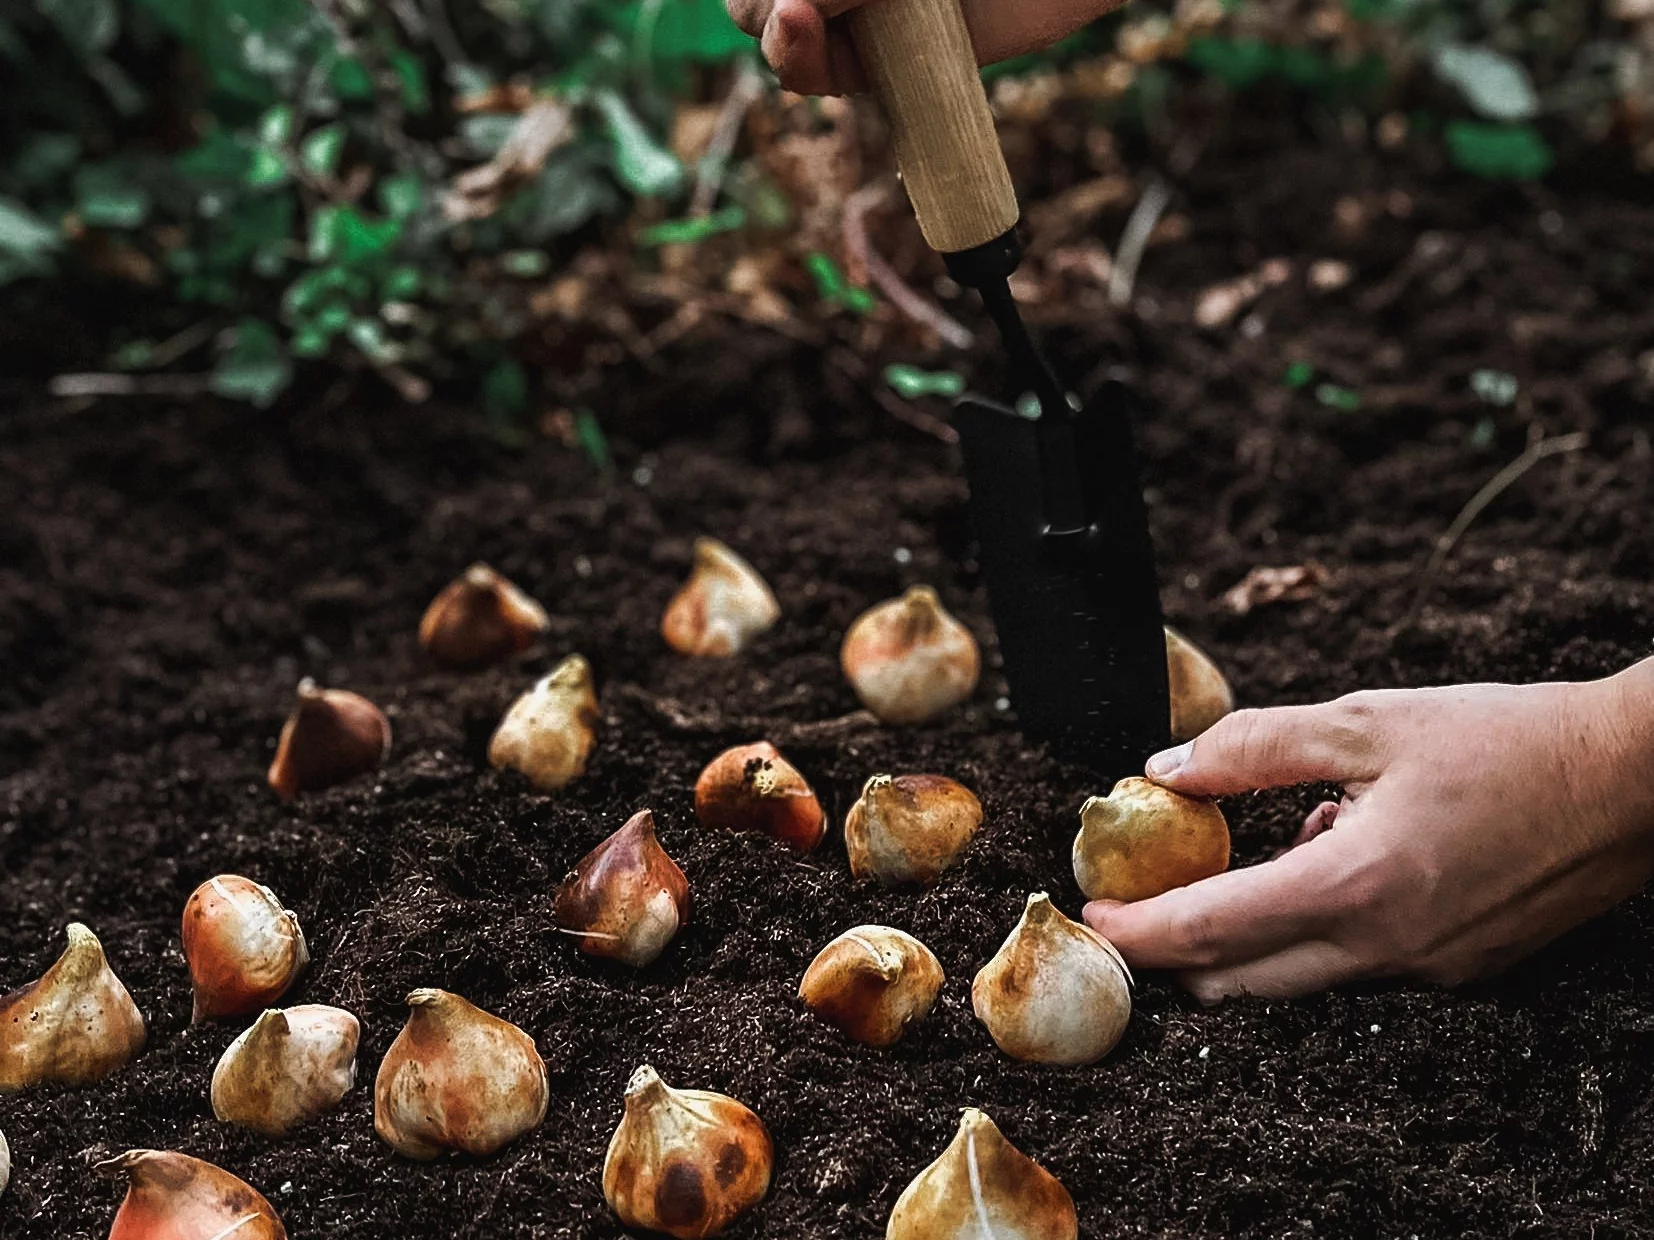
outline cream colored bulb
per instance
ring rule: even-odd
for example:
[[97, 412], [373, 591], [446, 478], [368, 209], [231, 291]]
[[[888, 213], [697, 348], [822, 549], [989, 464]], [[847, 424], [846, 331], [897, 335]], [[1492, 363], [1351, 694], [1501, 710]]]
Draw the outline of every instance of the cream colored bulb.
[[811, 1011], [855, 1040], [879, 1048], [895, 1044], [909, 1028], [928, 1015], [946, 978], [935, 955], [914, 936], [887, 926], [863, 925], [843, 933], [823, 948], [808, 968], [800, 984], [799, 997]]
[[723, 543], [705, 536], [695, 541], [692, 574], [668, 604], [661, 623], [663, 637], [673, 649], [685, 655], [718, 657], [735, 655], [755, 637], [773, 626], [781, 611], [769, 586], [750, 564]]
[[1081, 810], [1081, 827], [1071, 850], [1076, 881], [1088, 899], [1130, 902], [1149, 898], [1222, 872], [1229, 864], [1230, 836], [1222, 811], [1211, 801], [1186, 797], [1138, 776], [1119, 781], [1107, 798], [1088, 798]]
[[860, 798], [850, 807], [845, 824], [845, 839], [851, 870], [857, 878], [871, 877], [887, 885], [907, 883], [930, 884], [958, 859], [982, 822], [982, 807], [973, 793], [952, 779], [936, 775], [875, 775], [865, 783]]
[[967, 1108], [952, 1142], [937, 1160], [920, 1172], [898, 1199], [887, 1225], [886, 1240], [1076, 1240], [1079, 1231], [1074, 1201], [1061, 1182], [1011, 1144], [983, 1111]]
[[354, 1085], [360, 1026], [355, 1016], [339, 1008], [322, 1005], [300, 1005], [285, 1010], [268, 1009], [228, 1047], [216, 1067], [211, 1084], [211, 1101], [216, 1118], [277, 1138], [334, 1109]]
[[437, 989], [418, 989], [408, 995], [409, 1018], [382, 1061], [375, 1086], [375, 1130], [390, 1146], [410, 1158], [429, 1161], [450, 1148], [480, 1157], [492, 1154], [542, 1123], [550, 1099], [546, 1069], [531, 1037], [513, 1024], [481, 1010], [459, 996]]
[[178, 1152], [137, 1149], [95, 1166], [100, 1173], [126, 1175], [129, 1188], [111, 1227], [108, 1240], [286, 1240], [285, 1228], [268, 1201], [245, 1181], [215, 1165]]
[[977, 644], [970, 631], [943, 608], [934, 588], [917, 585], [898, 598], [876, 605], [857, 618], [848, 630], [841, 649], [841, 668], [864, 705], [885, 724], [915, 724], [930, 721], [968, 698], [977, 684], [981, 662]]
[[590, 665], [579, 654], [568, 656], [512, 704], [491, 739], [487, 756], [492, 767], [520, 772], [542, 791], [558, 791], [583, 774], [595, 743], [598, 709]]
[[551, 625], [545, 609], [487, 563], [475, 563], [440, 592], [426, 610], [419, 626], [419, 640], [427, 653], [438, 666], [454, 669], [474, 669], [493, 664], [529, 648]]
[[11, 1159], [10, 1150], [3, 1133], [0, 1131], [0, 1195], [3, 1195], [9, 1183], [11, 1167]]
[[603, 1190], [607, 1202], [626, 1227], [667, 1233], [682, 1240], [701, 1240], [718, 1234], [767, 1195], [773, 1167], [773, 1145], [761, 1121], [749, 1108], [728, 1096], [708, 1091], [671, 1089], [647, 1064], [637, 1069], [626, 1089], [624, 1115], [609, 1144], [603, 1171]]
[[296, 915], [285, 908], [269, 888], [237, 875], [220, 875], [198, 886], [187, 903], [182, 918], [183, 948], [194, 986], [194, 1021], [245, 1015], [262, 1010], [286, 993], [309, 962], [308, 948]]
[[1193, 739], [1235, 709], [1233, 693], [1222, 673], [1211, 659], [1192, 642], [1168, 626], [1165, 630], [1171, 707], [1171, 734], [1178, 741]]
[[0, 999], [0, 1094], [17, 1091], [39, 1084], [83, 1085], [101, 1080], [133, 1060], [146, 1042], [145, 1021], [127, 991], [111, 969], [96, 935], [81, 923], [67, 926], [68, 947], [40, 979]]
[[1047, 1064], [1080, 1065], [1098, 1061], [1116, 1045], [1128, 1024], [1131, 1008], [1129, 971], [1113, 945], [1087, 926], [1068, 919], [1053, 906], [1045, 892], [1029, 896], [1022, 918], [994, 957], [976, 974], [972, 989], [973, 1010], [1003, 1052], [1015, 1058]]

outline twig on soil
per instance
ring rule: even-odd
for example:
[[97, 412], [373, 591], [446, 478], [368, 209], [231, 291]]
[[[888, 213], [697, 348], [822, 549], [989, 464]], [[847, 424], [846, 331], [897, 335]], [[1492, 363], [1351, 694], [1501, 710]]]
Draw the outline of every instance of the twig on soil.
[[130, 396], [187, 396], [201, 394], [209, 389], [212, 376], [204, 374], [136, 374], [114, 373], [73, 373], [55, 376], [47, 383], [51, 396], [67, 398]]
[[1155, 176], [1146, 186], [1123, 231], [1116, 252], [1108, 289], [1111, 305], [1123, 309], [1131, 303], [1137, 272], [1151, 235], [1171, 199], [1171, 188], [1163, 178]]
[[750, 60], [743, 60], [719, 113], [706, 151], [698, 162], [697, 178], [689, 212], [696, 217], [709, 213], [718, 197], [729, 162], [746, 116], [751, 106], [763, 94], [763, 79]]
[[889, 186], [883, 181], [873, 181], [855, 191], [844, 202], [842, 222], [844, 242], [849, 261], [864, 270], [869, 281], [885, 295], [897, 309], [911, 320], [934, 331], [949, 345], [960, 350], [971, 348], [974, 336], [970, 330], [912, 289], [872, 246], [866, 229], [866, 215], [886, 198]]
[[701, 733], [737, 733], [769, 736], [775, 742], [800, 746], [821, 745], [835, 743], [849, 735], [879, 728], [879, 722], [870, 711], [860, 710], [835, 718], [797, 723], [759, 716], [723, 716], [707, 713], [693, 713], [676, 699], [652, 695], [638, 685], [624, 684], [617, 689], [620, 696], [644, 708], [674, 731]]

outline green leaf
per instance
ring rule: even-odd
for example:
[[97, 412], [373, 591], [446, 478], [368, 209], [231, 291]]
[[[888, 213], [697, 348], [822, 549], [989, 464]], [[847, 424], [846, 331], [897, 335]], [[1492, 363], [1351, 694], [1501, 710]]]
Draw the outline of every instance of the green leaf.
[[1519, 382], [1516, 377], [1506, 372], [1490, 369], [1479, 369], [1470, 374], [1469, 385], [1475, 395], [1484, 402], [1497, 407], [1508, 407], [1514, 403], [1519, 393]]
[[859, 315], [869, 314], [876, 307], [876, 300], [869, 290], [852, 284], [831, 257], [820, 251], [813, 251], [805, 255], [803, 263], [816, 285], [819, 295], [828, 302], [839, 305]]
[[357, 263], [377, 259], [387, 254], [400, 238], [403, 224], [397, 219], [370, 220], [349, 205], [332, 205], [318, 210], [313, 217], [309, 242], [309, 254], [312, 262], [340, 261], [346, 263]]
[[425, 195], [424, 186], [418, 177], [412, 174], [396, 174], [381, 178], [378, 183], [377, 194], [380, 207], [387, 214], [398, 219], [405, 219], [416, 213], [424, 203]]
[[1309, 361], [1297, 360], [1290, 363], [1282, 379], [1283, 385], [1290, 389], [1301, 389], [1306, 387], [1313, 381], [1315, 374], [1315, 368]]
[[1433, 66], [1438, 77], [1456, 87], [1475, 111], [1487, 119], [1509, 122], [1529, 120], [1538, 113], [1539, 101], [1527, 70], [1514, 59], [1488, 47], [1449, 44], [1441, 47], [1434, 53]]
[[180, 174], [189, 181], [242, 181], [246, 176], [252, 160], [251, 150], [225, 129], [214, 128], [194, 147], [177, 156], [175, 166]]
[[114, 44], [119, 32], [119, 11], [116, 0], [35, 0], [36, 9], [54, 23], [64, 38], [83, 59], [108, 50]]
[[500, 255], [500, 266], [507, 274], [522, 278], [531, 278], [545, 274], [549, 267], [549, 259], [543, 251], [535, 250], [513, 250]]
[[423, 283], [420, 272], [411, 265], [404, 264], [392, 268], [386, 275], [381, 284], [381, 296], [384, 301], [405, 301], [418, 295]]
[[538, 176], [509, 199], [498, 218], [516, 238], [530, 245], [542, 245], [555, 237], [571, 233], [596, 216], [621, 207], [621, 196], [609, 178], [600, 172], [605, 154], [593, 148], [574, 146], [555, 153]]
[[1451, 161], [1460, 169], [1487, 180], [1508, 181], [1536, 181], [1549, 172], [1554, 163], [1553, 152], [1538, 131], [1529, 125], [1501, 125], [1457, 119], [1448, 125], [1445, 136]]
[[292, 380], [292, 367], [288, 355], [273, 330], [264, 322], [251, 318], [243, 318], [237, 328], [233, 344], [220, 358], [211, 376], [211, 389], [224, 397], [246, 401], [262, 408], [268, 408]]
[[506, 358], [494, 364], [484, 375], [481, 394], [483, 407], [490, 417], [497, 419], [515, 419], [526, 413], [529, 401], [528, 377], [522, 366], [515, 359]]
[[75, 176], [76, 209], [84, 223], [93, 227], [131, 229], [141, 226], [147, 218], [150, 210], [150, 199], [146, 190], [132, 182], [126, 170], [110, 164], [86, 165]]
[[25, 138], [10, 162], [11, 183], [18, 189], [24, 191], [41, 190], [51, 185], [72, 168], [81, 151], [80, 139], [68, 133], [36, 132]]
[[294, 126], [294, 111], [290, 106], [283, 104], [268, 108], [260, 118], [257, 129], [259, 142], [267, 146], [283, 146], [291, 140]]
[[44, 274], [51, 269], [51, 256], [62, 246], [62, 237], [59, 231], [38, 218], [20, 203], [0, 196], [0, 285], [25, 275]]
[[498, 153], [517, 126], [519, 119], [516, 115], [501, 113], [481, 113], [461, 118], [458, 124], [459, 135], [471, 154], [481, 158], [489, 158]]
[[334, 60], [330, 68], [329, 78], [334, 89], [342, 99], [359, 101], [372, 99], [374, 92], [372, 77], [362, 61], [354, 57], [340, 55]]
[[588, 408], [575, 410], [574, 419], [576, 439], [586, 456], [597, 469], [606, 473], [613, 469], [613, 456], [607, 437], [595, 415]]
[[341, 123], [332, 123], [318, 128], [305, 136], [300, 148], [300, 163], [310, 174], [320, 177], [331, 177], [335, 172], [346, 141], [346, 131]]
[[1322, 383], [1315, 388], [1315, 397], [1319, 403], [1338, 412], [1351, 413], [1361, 410], [1362, 402], [1359, 392], [1331, 383]]
[[746, 210], [738, 205], [732, 205], [719, 211], [703, 215], [659, 222], [643, 230], [638, 239], [640, 246], [651, 247], [670, 244], [692, 244], [715, 235], [739, 230], [746, 225]]
[[389, 54], [388, 60], [400, 86], [403, 104], [409, 113], [418, 116], [429, 112], [431, 104], [430, 93], [423, 64], [414, 54], [405, 49], [397, 49]]
[[885, 368], [883, 375], [886, 383], [901, 396], [910, 400], [931, 396], [937, 396], [952, 399], [961, 396], [966, 388], [965, 376], [950, 370], [931, 372], [904, 363], [892, 363]]
[[686, 176], [681, 161], [654, 138], [622, 97], [612, 90], [601, 90], [593, 98], [607, 123], [616, 173], [621, 182], [637, 196], [648, 198], [673, 196], [681, 191]]
[[751, 53], [755, 42], [737, 27], [731, 19], [722, 0], [638, 0], [618, 7], [612, 18], [616, 28], [635, 38], [641, 31], [648, 39], [647, 50], [655, 59], [704, 63], [722, 63], [738, 55]]
[[289, 169], [286, 161], [278, 150], [268, 146], [258, 146], [252, 153], [244, 181], [250, 188], [266, 188], [285, 183], [289, 178]]

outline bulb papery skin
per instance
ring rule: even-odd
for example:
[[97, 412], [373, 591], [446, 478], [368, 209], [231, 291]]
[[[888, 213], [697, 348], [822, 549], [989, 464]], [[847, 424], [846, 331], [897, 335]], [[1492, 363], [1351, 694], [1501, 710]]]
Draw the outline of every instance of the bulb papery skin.
[[308, 948], [296, 915], [285, 909], [270, 889], [238, 875], [220, 875], [200, 885], [187, 902], [182, 919], [183, 948], [194, 986], [194, 1021], [252, 1014], [272, 1004], [287, 992], [309, 962]]
[[478, 1008], [456, 995], [437, 989], [419, 989], [408, 995], [409, 1018], [380, 1065], [375, 1088], [375, 1130], [399, 1153], [417, 1160], [431, 1160], [450, 1148], [479, 1157], [489, 1156], [542, 1123], [549, 1102], [548, 1073], [531, 1037], [519, 1028]]
[[841, 648], [841, 667], [864, 706], [886, 724], [917, 724], [930, 721], [967, 699], [977, 686], [981, 659], [976, 641], [968, 629], [943, 608], [935, 591], [930, 586], [914, 586], [900, 597], [874, 606], [852, 622]]
[[736, 654], [754, 638], [774, 625], [781, 612], [771, 588], [750, 564], [723, 543], [703, 536], [695, 541], [692, 574], [669, 602], [662, 618], [661, 632], [669, 647], [682, 654], [699, 657], [726, 657]]
[[634, 967], [643, 967], [658, 957], [690, 917], [690, 889], [686, 877], [657, 841], [652, 812], [644, 809], [579, 862], [558, 888], [553, 902], [553, 918], [560, 927], [577, 938], [582, 951], [595, 956], [615, 959]]
[[540, 791], [558, 791], [583, 774], [595, 743], [598, 708], [590, 665], [581, 655], [569, 655], [510, 706], [489, 743], [488, 760], [497, 769], [512, 769], [526, 776]]
[[767, 740], [728, 749], [711, 761], [698, 778], [695, 789], [696, 819], [709, 828], [759, 832], [805, 853], [814, 849], [825, 835], [826, 817], [807, 781]]
[[983, 812], [979, 801], [966, 787], [942, 775], [875, 775], [865, 783], [860, 797], [851, 807], [845, 821], [845, 840], [852, 873], [858, 878], [873, 878], [886, 885], [932, 883], [959, 857], [980, 826]]
[[946, 978], [936, 956], [916, 938], [895, 928], [865, 924], [839, 935], [819, 953], [803, 975], [798, 997], [819, 1017], [858, 1042], [880, 1048], [892, 1045], [929, 1013]]
[[1081, 826], [1071, 850], [1075, 879], [1088, 899], [1130, 902], [1149, 898], [1225, 871], [1230, 858], [1230, 836], [1223, 813], [1214, 802], [1184, 796], [1138, 776], [1119, 781], [1107, 798], [1089, 798], [1081, 809]]
[[972, 986], [973, 1010], [1003, 1052], [1016, 1059], [1055, 1065], [1084, 1065], [1100, 1059], [1116, 1046], [1130, 1019], [1130, 974], [1115, 947], [1087, 926], [1068, 919], [1053, 906], [1045, 893], [1030, 895], [1022, 918], [994, 957], [977, 973]]
[[1061, 1182], [1010, 1143], [985, 1113], [967, 1108], [954, 1139], [940, 1157], [917, 1176], [897, 1200], [886, 1229], [887, 1240], [1078, 1240], [1078, 1220], [1073, 1200]]
[[491, 665], [528, 649], [551, 625], [545, 609], [508, 579], [486, 564], [478, 561], [438, 593], [421, 618], [418, 640], [430, 658], [441, 667], [454, 670], [473, 670]]
[[322, 1005], [300, 1005], [285, 1010], [267, 1008], [250, 1028], [237, 1037], [221, 1058], [212, 1077], [211, 1102], [217, 1119], [278, 1138], [335, 1108], [354, 1085], [360, 1028], [356, 1016], [339, 1008]]
[[662, 1232], [684, 1240], [698, 1240], [718, 1234], [767, 1195], [773, 1168], [773, 1145], [759, 1117], [740, 1102], [715, 1092], [671, 1089], [647, 1064], [635, 1072], [627, 1088], [624, 1115], [609, 1144], [603, 1171], [603, 1192], [610, 1207], [627, 1227]]
[[383, 712], [365, 697], [347, 690], [323, 689], [307, 678], [298, 685], [295, 705], [281, 731], [276, 754], [266, 776], [269, 784], [283, 802], [292, 802], [300, 793], [321, 791], [377, 769], [388, 755], [392, 730]]
[[111, 969], [98, 939], [86, 926], [74, 922], [67, 927], [68, 946], [60, 957], [38, 980], [0, 998], [0, 1094], [15, 1092], [42, 1083], [81, 1085], [99, 1081], [128, 1064], [143, 1048], [146, 1038], [145, 1021], [127, 991]]
[[1197, 646], [1168, 625], [1165, 629], [1171, 709], [1170, 727], [1173, 738], [1179, 741], [1193, 739], [1235, 709], [1235, 700], [1229, 684], [1214, 662]]
[[97, 1165], [96, 1170], [109, 1174], [125, 1173], [129, 1188], [109, 1231], [109, 1240], [286, 1240], [287, 1233], [270, 1203], [246, 1182], [216, 1165], [178, 1152], [139, 1149]]

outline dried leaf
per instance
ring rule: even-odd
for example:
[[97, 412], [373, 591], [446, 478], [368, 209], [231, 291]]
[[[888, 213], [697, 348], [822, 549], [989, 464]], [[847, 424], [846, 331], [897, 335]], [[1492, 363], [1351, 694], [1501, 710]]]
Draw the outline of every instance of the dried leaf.
[[1330, 578], [1329, 570], [1314, 560], [1302, 564], [1282, 567], [1256, 566], [1237, 584], [1224, 593], [1220, 602], [1235, 615], [1245, 615], [1257, 607], [1281, 601], [1303, 601], [1315, 596]]

